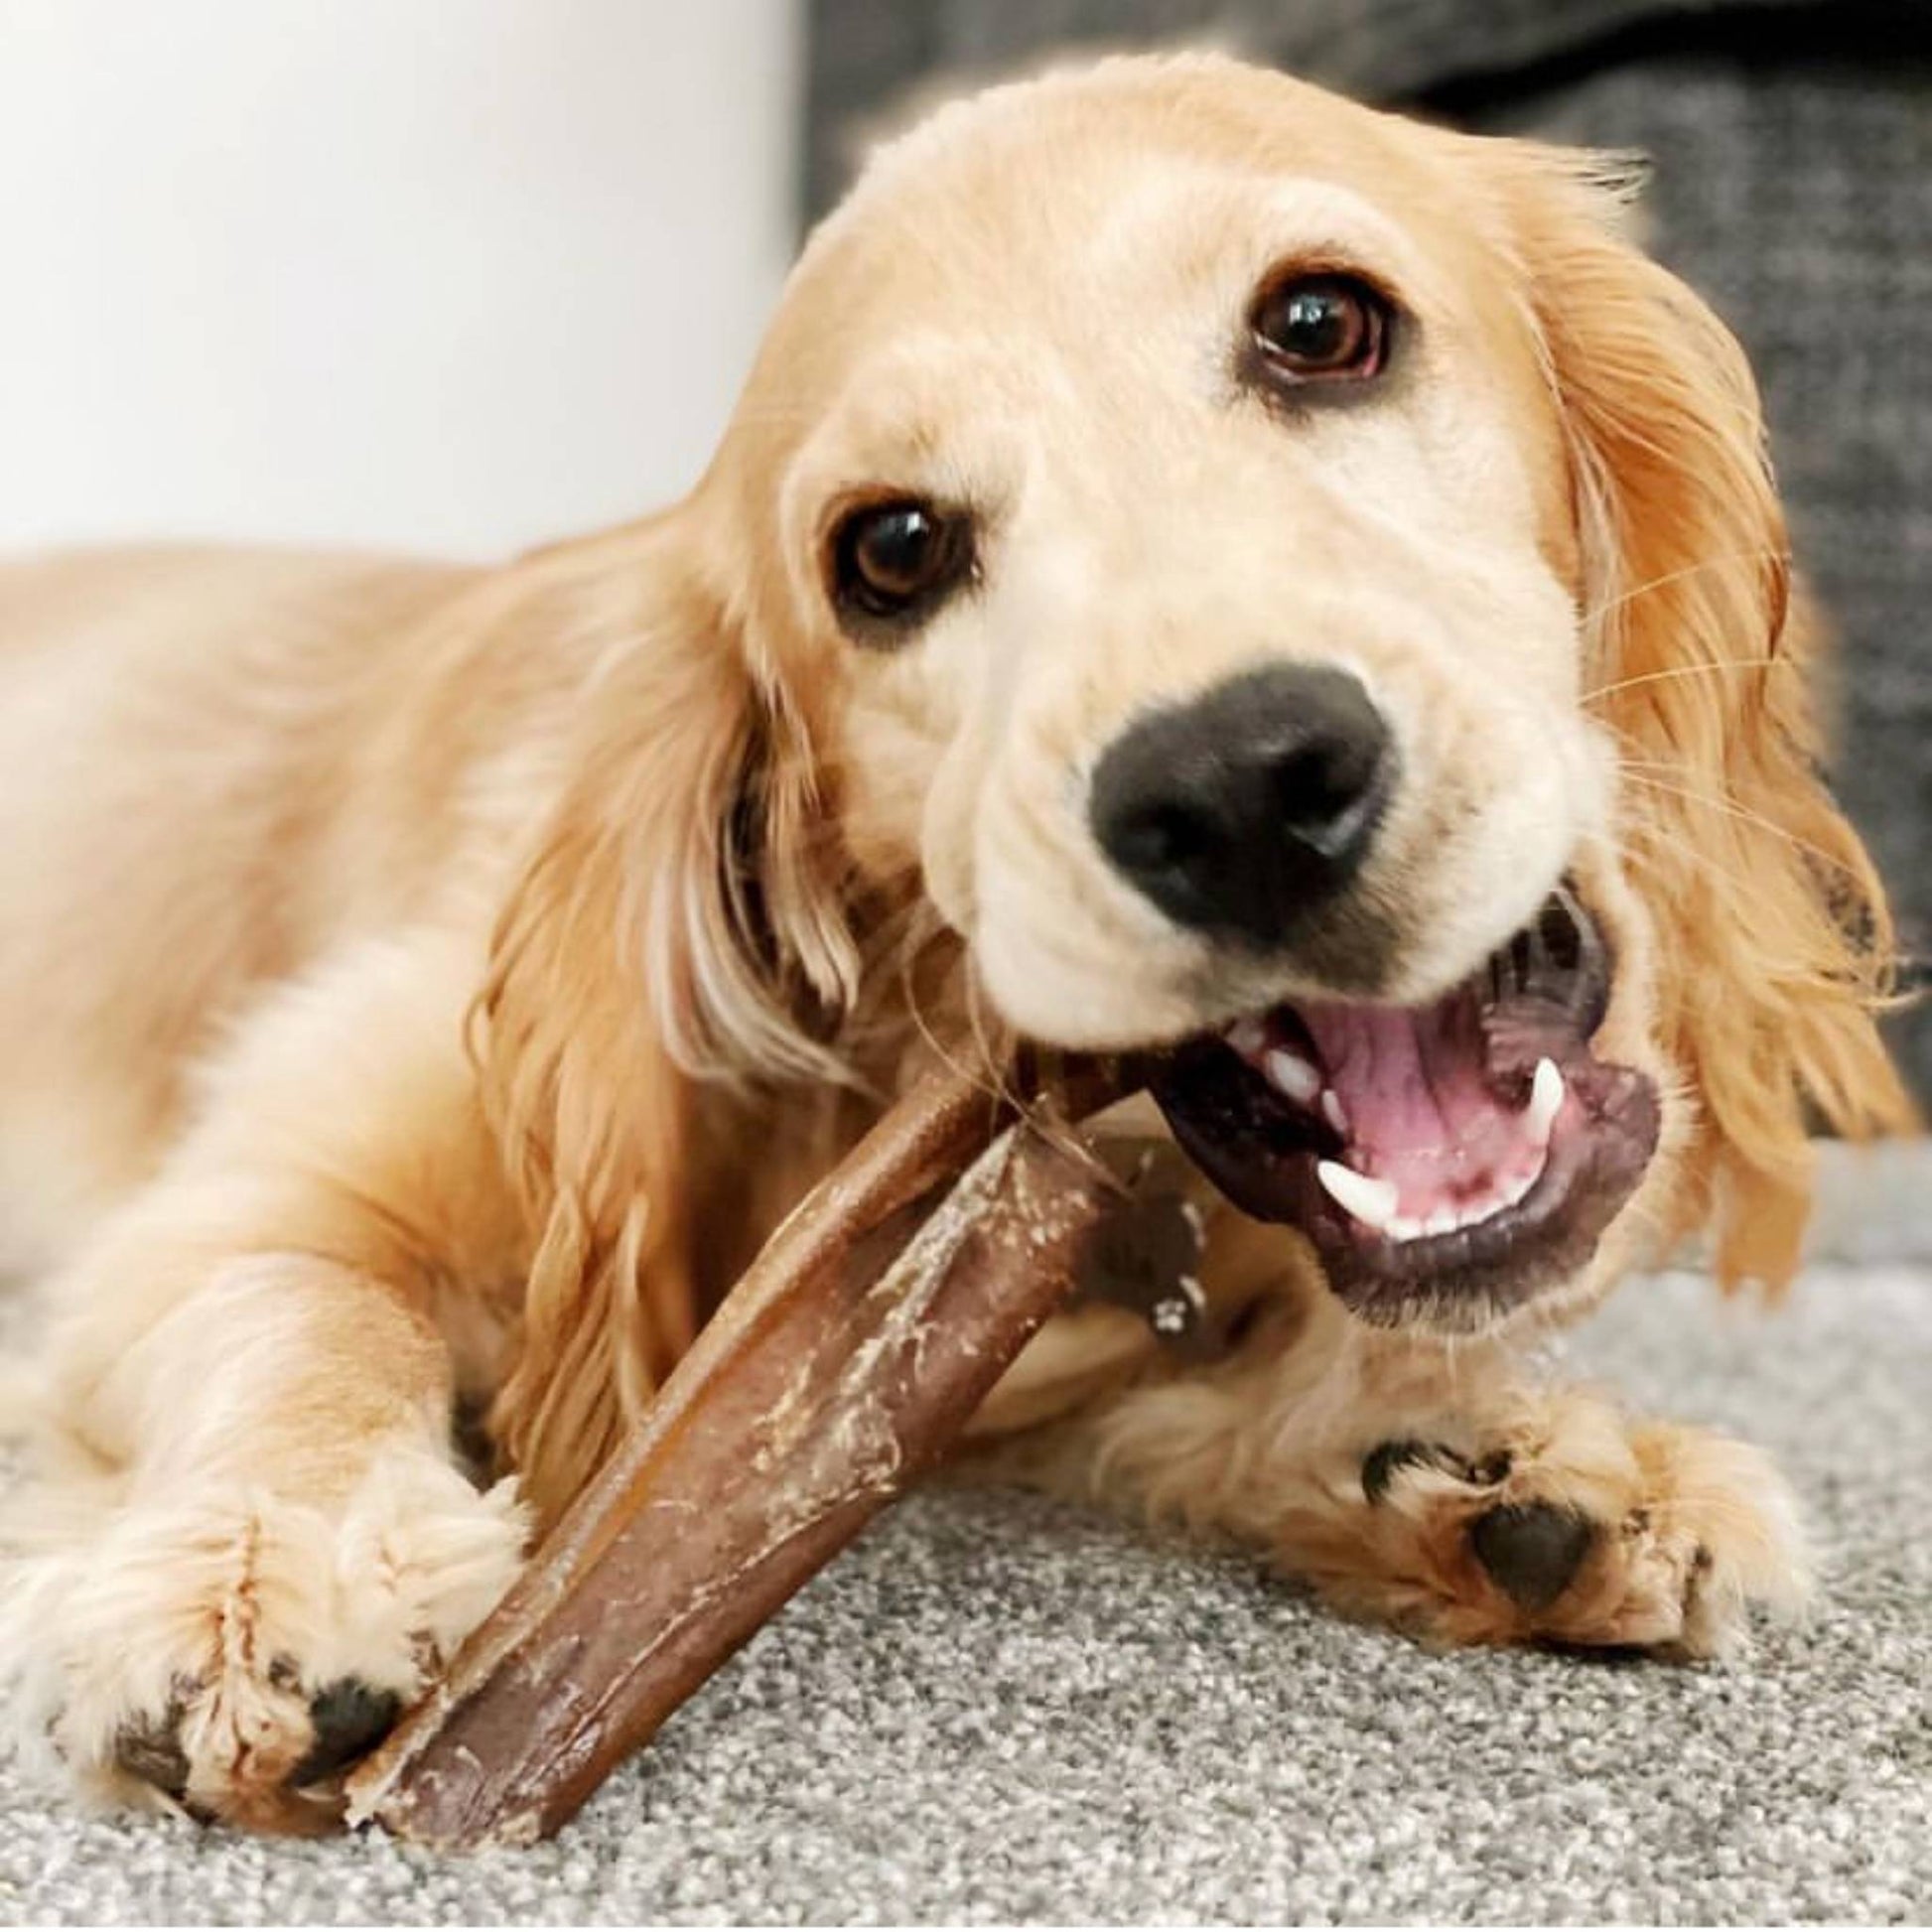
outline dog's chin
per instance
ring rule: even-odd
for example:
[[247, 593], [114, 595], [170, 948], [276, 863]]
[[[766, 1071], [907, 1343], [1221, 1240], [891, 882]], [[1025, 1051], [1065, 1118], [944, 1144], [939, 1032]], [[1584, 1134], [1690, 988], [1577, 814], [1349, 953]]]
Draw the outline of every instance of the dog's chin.
[[1454, 1334], [1481, 1330], [1579, 1279], [1645, 1175], [1661, 1126], [1658, 1089], [1644, 1072], [1600, 1058], [1591, 1048], [1608, 1005], [1612, 963], [1596, 923], [1572, 891], [1559, 889], [1525, 927], [1446, 995], [1414, 1007], [1331, 999], [1271, 1004], [1147, 1053], [1151, 1089], [1180, 1147], [1217, 1188], [1250, 1217], [1300, 1228], [1315, 1247], [1332, 1291], [1363, 1320]]

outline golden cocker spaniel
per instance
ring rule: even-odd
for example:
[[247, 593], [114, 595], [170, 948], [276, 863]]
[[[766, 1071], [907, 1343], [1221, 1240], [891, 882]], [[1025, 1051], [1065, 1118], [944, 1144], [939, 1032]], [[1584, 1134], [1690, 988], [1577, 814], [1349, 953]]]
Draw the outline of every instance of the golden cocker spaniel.
[[[0, 572], [0, 1238], [54, 1311], [30, 1378], [42, 1461], [6, 1520], [0, 1646], [15, 1725], [85, 1786], [167, 1793], [205, 1814], [285, 1826], [493, 1603], [527, 1544], [605, 1455], [776, 1219], [860, 1132], [931, 1036], [1154, 1053], [1154, 1093], [1123, 1129], [1179, 1145], [1207, 1214], [1202, 1349], [1176, 1350], [1125, 1309], [1080, 1305], [1039, 1335], [975, 1426], [1027, 1477], [1240, 1539], [1347, 1606], [1449, 1641], [1554, 1640], [1709, 1654], [1804, 1583], [1788, 1492], [1755, 1450], [1551, 1381], [1529, 1351], [1636, 1260], [1709, 1223], [1725, 1278], [1785, 1276], [1806, 1214], [1808, 1124], [1876, 1132], [1909, 1112], [1872, 1027], [1889, 937], [1870, 864], [1817, 778], [1803, 634], [1746, 362], [1711, 310], [1628, 239], [1625, 173], [1602, 157], [1423, 127], [1218, 57], [1132, 58], [992, 89], [889, 144], [805, 249], [712, 467], [686, 500], [649, 520], [483, 570], [342, 556], [167, 550], [65, 557]], [[457, 1414], [480, 1417], [502, 1479], [480, 1490], [452, 1443]]]

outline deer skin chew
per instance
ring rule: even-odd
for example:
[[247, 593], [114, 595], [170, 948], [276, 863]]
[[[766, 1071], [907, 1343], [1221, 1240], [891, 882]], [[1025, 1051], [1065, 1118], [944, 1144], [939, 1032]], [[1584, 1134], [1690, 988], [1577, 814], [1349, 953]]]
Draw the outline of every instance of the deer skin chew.
[[[628, 1441], [559, 1523], [513, 1588], [424, 1700], [348, 1783], [349, 1817], [441, 1849], [527, 1844], [557, 1831], [615, 1766], [954, 1439], [994, 1383], [1069, 1288], [1118, 1187], [1103, 1168], [956, 1074], [932, 1074], [919, 1083], [782, 1224], [698, 1338]], [[1092, 1079], [1079, 1112], [1114, 1098]]]

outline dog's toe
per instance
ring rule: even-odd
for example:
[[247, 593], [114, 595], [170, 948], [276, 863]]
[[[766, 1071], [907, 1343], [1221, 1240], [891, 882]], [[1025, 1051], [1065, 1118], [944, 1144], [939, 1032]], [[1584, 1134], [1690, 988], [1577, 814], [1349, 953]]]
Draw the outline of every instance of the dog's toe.
[[370, 1750], [391, 1729], [401, 1709], [401, 1700], [393, 1691], [379, 1691], [356, 1679], [342, 1679], [321, 1689], [310, 1703], [313, 1742], [286, 1781], [297, 1788], [320, 1782], [339, 1772]]
[[1468, 1530], [1470, 1546], [1485, 1573], [1521, 1609], [1533, 1613], [1550, 1608], [1572, 1583], [1597, 1538], [1597, 1525], [1578, 1511], [1543, 1502], [1498, 1504], [1475, 1519]]

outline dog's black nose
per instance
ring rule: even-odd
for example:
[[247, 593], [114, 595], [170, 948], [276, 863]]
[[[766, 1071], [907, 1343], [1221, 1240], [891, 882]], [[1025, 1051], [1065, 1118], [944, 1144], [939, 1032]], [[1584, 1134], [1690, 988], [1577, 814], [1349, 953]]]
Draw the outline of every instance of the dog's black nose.
[[1358, 678], [1333, 666], [1278, 665], [1242, 674], [1183, 706], [1153, 714], [1130, 729], [1106, 751], [1094, 774], [1089, 807], [1094, 836], [1113, 863], [1146, 897], [1180, 925], [1272, 947], [1287, 940], [1300, 919], [1339, 892], [1360, 871], [1391, 785], [1396, 754], [1388, 727]]

